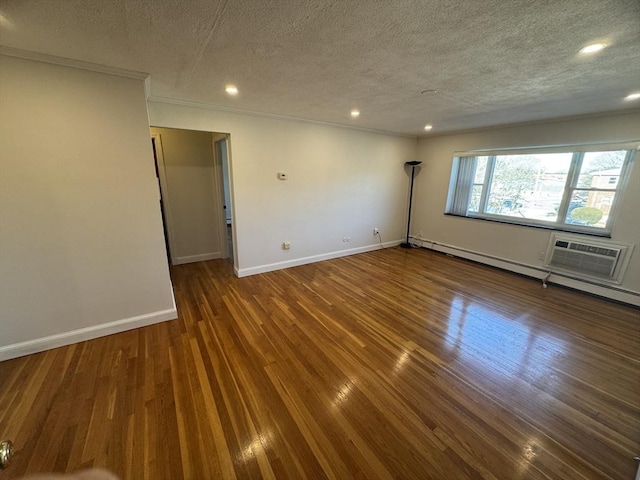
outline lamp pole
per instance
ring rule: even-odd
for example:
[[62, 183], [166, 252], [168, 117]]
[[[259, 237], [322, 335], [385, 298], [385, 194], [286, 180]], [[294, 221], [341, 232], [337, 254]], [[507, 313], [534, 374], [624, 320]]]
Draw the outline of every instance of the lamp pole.
[[410, 161], [404, 163], [412, 168], [411, 174], [410, 193], [408, 215], [407, 224], [406, 239], [407, 240], [399, 245], [403, 248], [412, 248], [412, 244], [409, 242], [410, 228], [411, 215], [412, 205], [413, 189], [415, 172], [415, 168], [423, 162], [419, 161]]

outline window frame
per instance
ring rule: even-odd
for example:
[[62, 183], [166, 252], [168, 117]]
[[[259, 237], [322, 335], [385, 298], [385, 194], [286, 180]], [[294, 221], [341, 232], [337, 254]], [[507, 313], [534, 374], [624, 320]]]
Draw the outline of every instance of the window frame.
[[[450, 215], [516, 225], [606, 237], [611, 237], [611, 233], [620, 209], [620, 205], [628, 184], [632, 168], [640, 148], [640, 141], [614, 145], [608, 144], [544, 147], [532, 147], [521, 149], [510, 149], [468, 152], [456, 152], [453, 159], [452, 172], [445, 211], [445, 215]], [[572, 153], [570, 166], [567, 174], [557, 217], [553, 222], [525, 217], [519, 218], [487, 212], [488, 204], [498, 156], [505, 155], [524, 155], [537, 153]], [[601, 152], [604, 151], [626, 151], [618, 181], [609, 188], [579, 187], [578, 183], [585, 154], [591, 152]], [[575, 192], [599, 192], [613, 192], [614, 196], [608, 215], [606, 225], [602, 227], [572, 224], [565, 222]], [[477, 211], [470, 211], [474, 185], [481, 185], [475, 182], [475, 176], [478, 160], [486, 156], [487, 162]], [[459, 186], [459, 172], [461, 159], [468, 159], [473, 162], [471, 178]], [[465, 213], [455, 211], [460, 205], [454, 206], [456, 196], [467, 199]], [[461, 191], [468, 187], [468, 192]]]

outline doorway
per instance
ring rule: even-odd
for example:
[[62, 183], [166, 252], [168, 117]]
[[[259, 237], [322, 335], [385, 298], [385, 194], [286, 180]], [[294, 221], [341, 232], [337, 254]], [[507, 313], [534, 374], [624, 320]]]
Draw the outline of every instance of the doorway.
[[151, 127], [151, 133], [156, 173], [160, 187], [161, 207], [167, 252], [170, 264], [175, 265], [224, 258], [234, 263], [232, 226], [233, 222], [230, 182], [230, 148], [229, 135], [210, 132], [159, 127]]

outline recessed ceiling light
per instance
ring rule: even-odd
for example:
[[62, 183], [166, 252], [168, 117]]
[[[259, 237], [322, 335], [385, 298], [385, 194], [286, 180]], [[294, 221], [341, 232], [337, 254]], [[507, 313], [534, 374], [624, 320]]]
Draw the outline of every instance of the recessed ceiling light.
[[595, 53], [600, 51], [604, 49], [606, 45], [602, 43], [597, 43], [595, 44], [587, 45], [580, 50], [580, 53], [585, 54]]
[[238, 93], [238, 89], [236, 86], [232, 85], [228, 85], [225, 87], [225, 91], [230, 95], [237, 95]]
[[430, 124], [426, 124], [428, 125], [425, 125], [424, 129], [427, 131], [428, 131], [432, 130], [433, 126]]
[[350, 113], [351, 117], [356, 118], [360, 115], [360, 111], [356, 109], [353, 109]]
[[634, 93], [630, 94], [623, 99], [626, 101], [631, 101], [635, 100], [640, 99], [640, 93]]

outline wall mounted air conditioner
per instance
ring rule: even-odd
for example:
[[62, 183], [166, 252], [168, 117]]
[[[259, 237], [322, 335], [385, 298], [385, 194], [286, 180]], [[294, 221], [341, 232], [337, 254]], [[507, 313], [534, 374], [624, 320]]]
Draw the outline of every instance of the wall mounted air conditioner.
[[555, 233], [551, 235], [545, 258], [545, 266], [552, 271], [561, 271], [570, 273], [579, 278], [620, 284], [623, 280], [634, 245], [616, 243], [603, 239], [592, 240], [581, 237]]

